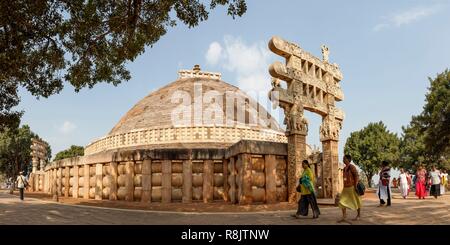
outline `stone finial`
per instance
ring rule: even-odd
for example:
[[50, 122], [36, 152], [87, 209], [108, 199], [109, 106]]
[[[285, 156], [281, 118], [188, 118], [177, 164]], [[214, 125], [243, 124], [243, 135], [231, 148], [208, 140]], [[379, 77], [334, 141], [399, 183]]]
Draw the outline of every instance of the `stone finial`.
[[193, 71], [197, 73], [200, 72], [201, 68], [200, 69], [200, 65], [196, 64], [195, 66], [194, 64]]
[[329, 48], [325, 45], [321, 45], [321, 47], [323, 59], [324, 62], [328, 62], [329, 58]]

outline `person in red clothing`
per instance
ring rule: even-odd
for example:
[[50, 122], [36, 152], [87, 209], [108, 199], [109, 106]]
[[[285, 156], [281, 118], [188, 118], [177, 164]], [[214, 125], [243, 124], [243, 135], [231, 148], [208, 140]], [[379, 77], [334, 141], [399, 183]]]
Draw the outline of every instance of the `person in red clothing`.
[[427, 173], [424, 167], [423, 166], [419, 166], [419, 167], [416, 174], [416, 196], [420, 199], [425, 199], [426, 193], [426, 175]]
[[396, 178], [393, 178], [392, 184], [393, 182], [393, 188], [397, 188], [398, 186], [398, 182]]

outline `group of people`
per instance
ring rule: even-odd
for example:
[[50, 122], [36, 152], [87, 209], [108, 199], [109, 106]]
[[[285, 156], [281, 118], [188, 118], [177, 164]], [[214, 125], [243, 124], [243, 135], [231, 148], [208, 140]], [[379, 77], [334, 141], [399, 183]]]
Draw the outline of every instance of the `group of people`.
[[[438, 170], [436, 166], [432, 166], [431, 171], [427, 171], [424, 166], [419, 166], [414, 176], [404, 169], [400, 168], [400, 173], [397, 182], [402, 196], [405, 200], [414, 186], [416, 196], [420, 199], [424, 199], [428, 193], [436, 198], [445, 193], [448, 183], [448, 175], [446, 170]], [[342, 211], [342, 217], [338, 222], [345, 222], [347, 218], [347, 209], [356, 210], [357, 214], [354, 220], [359, 220], [361, 212], [361, 197], [358, 193], [359, 181], [359, 177], [358, 172], [355, 166], [351, 164], [351, 155], [345, 155], [343, 159], [345, 166], [342, 173], [343, 177], [344, 188], [338, 198], [337, 203]], [[298, 207], [297, 212], [293, 216], [297, 218], [308, 215], [308, 210], [310, 205], [313, 212], [313, 219], [319, 218], [320, 210], [318, 206], [314, 187], [315, 177], [308, 161], [304, 160], [302, 163], [303, 172], [299, 180], [299, 184], [297, 190], [302, 195], [298, 203]], [[388, 161], [382, 161], [379, 176], [379, 182], [377, 191], [377, 195], [380, 201], [379, 206], [391, 206], [391, 199], [392, 197], [390, 184], [391, 174], [391, 168]]]
[[[448, 183], [448, 175], [445, 169], [440, 170], [435, 167], [437, 166], [432, 166], [431, 170], [427, 171], [425, 167], [421, 165], [418, 168], [415, 176], [411, 178], [411, 176], [408, 172], [401, 169], [401, 173], [399, 177], [400, 181], [399, 187], [404, 198], [408, 196], [410, 188], [415, 188], [415, 195], [420, 199], [424, 199], [428, 195], [433, 196], [436, 198], [441, 195], [445, 194]], [[405, 174], [407, 178], [405, 182]]]
[[[346, 210], [349, 209], [356, 210], [358, 215], [352, 220], [357, 220], [360, 218], [361, 208], [361, 198], [356, 189], [359, 182], [359, 177], [358, 172], [355, 166], [351, 164], [351, 155], [345, 155], [343, 159], [345, 165], [343, 172], [344, 187], [339, 197], [338, 204], [342, 211], [342, 218], [338, 222], [343, 222], [347, 221], [347, 214]], [[314, 188], [315, 177], [308, 161], [304, 160], [302, 163], [303, 172], [299, 180], [299, 184], [296, 190], [301, 193], [301, 197], [298, 203], [298, 207], [297, 212], [293, 216], [297, 218], [301, 216], [307, 216], [309, 207], [310, 205], [313, 212], [313, 219], [319, 218], [320, 210], [318, 206]]]

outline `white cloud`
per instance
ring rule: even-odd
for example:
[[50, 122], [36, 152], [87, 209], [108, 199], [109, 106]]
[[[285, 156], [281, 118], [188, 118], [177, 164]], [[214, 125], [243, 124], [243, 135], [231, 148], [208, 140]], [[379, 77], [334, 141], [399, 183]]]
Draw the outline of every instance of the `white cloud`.
[[240, 90], [246, 92], [249, 96], [254, 98], [258, 103], [266, 108], [266, 110], [280, 122], [280, 119], [283, 114], [281, 110], [272, 108], [268, 98], [268, 93], [271, 89], [271, 77], [268, 71], [269, 65], [273, 62], [271, 53], [267, 47], [267, 41], [260, 41], [252, 43], [248, 43], [239, 37], [229, 36], [225, 36], [222, 44], [215, 42], [210, 45], [206, 56], [207, 62], [209, 62], [208, 57], [212, 48], [212, 44], [217, 43], [215, 46], [220, 46], [220, 56], [217, 60], [221, 63], [216, 62], [215, 64], [219, 66], [218, 70], [225, 70], [235, 74], [235, 81]]
[[76, 129], [77, 126], [73, 123], [69, 121], [65, 121], [59, 128], [59, 131], [64, 134], [68, 134], [72, 132]]
[[383, 18], [385, 21], [376, 25], [373, 29], [375, 31], [379, 31], [386, 28], [393, 27], [398, 27], [412, 23], [424, 18], [432, 15], [436, 13], [444, 7], [440, 4], [430, 6], [422, 6], [416, 7], [400, 12], [391, 15]]
[[208, 50], [205, 56], [207, 63], [212, 65], [216, 65], [221, 58], [222, 54], [222, 46], [217, 42], [212, 42], [209, 46]]
[[238, 82], [238, 87], [244, 91], [252, 91], [256, 92], [263, 91], [269, 91], [270, 87], [270, 77], [268, 71], [270, 60], [270, 53], [265, 42], [258, 42], [250, 44], [245, 43], [241, 38], [230, 36], [224, 36], [223, 46], [216, 42], [211, 43], [211, 44], [206, 55], [207, 62], [213, 64], [217, 64], [220, 59], [221, 63], [221, 68], [234, 73]]

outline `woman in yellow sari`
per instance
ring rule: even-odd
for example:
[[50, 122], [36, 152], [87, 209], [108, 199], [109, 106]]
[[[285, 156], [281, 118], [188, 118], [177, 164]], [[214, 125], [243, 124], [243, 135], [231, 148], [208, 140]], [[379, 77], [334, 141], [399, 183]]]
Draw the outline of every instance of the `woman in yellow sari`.
[[360, 220], [361, 202], [361, 197], [357, 193], [355, 189], [358, 182], [359, 178], [357, 170], [355, 166], [351, 164], [351, 155], [345, 155], [343, 159], [345, 166], [343, 172], [344, 187], [340, 196], [340, 200], [338, 205], [342, 210], [342, 218], [336, 222], [340, 223], [343, 222], [348, 222], [346, 219], [346, 209], [348, 208], [353, 210], [357, 210], [357, 216], [353, 220]]
[[301, 192], [301, 197], [298, 203], [298, 208], [297, 213], [293, 216], [297, 218], [301, 216], [307, 216], [308, 214], [309, 204], [313, 212], [313, 219], [319, 218], [320, 211], [317, 202], [314, 189], [314, 185], [315, 177], [313, 172], [310, 167], [308, 160], [303, 160], [302, 164], [303, 172], [299, 180], [299, 189], [298, 186], [296, 190]]

